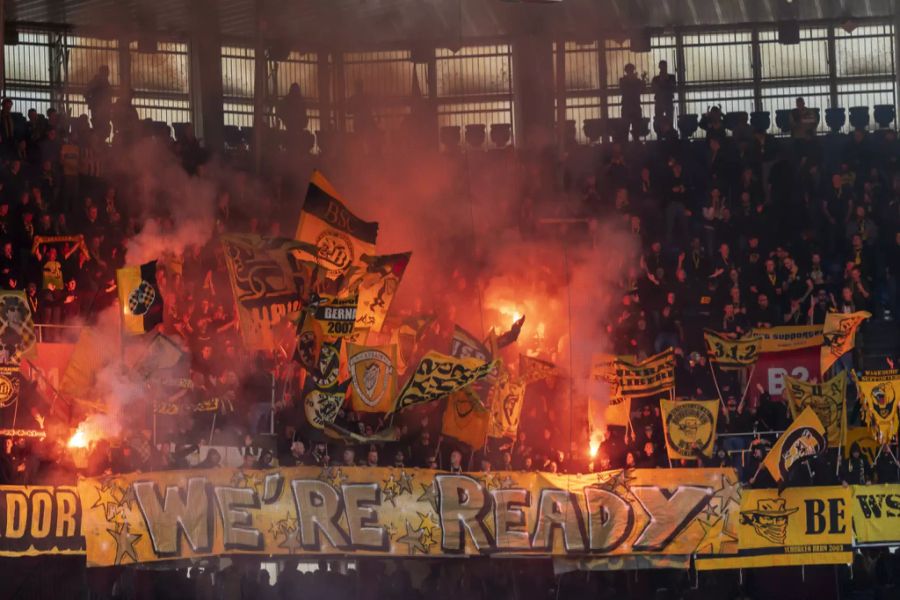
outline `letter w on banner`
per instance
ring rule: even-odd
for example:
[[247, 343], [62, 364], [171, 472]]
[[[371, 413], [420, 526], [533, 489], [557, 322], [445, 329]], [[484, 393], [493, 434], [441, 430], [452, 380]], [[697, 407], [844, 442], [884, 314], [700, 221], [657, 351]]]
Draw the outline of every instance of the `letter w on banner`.
[[701, 401], [697, 400], [673, 401], [662, 399], [660, 403], [665, 437], [669, 459], [697, 459], [701, 454], [711, 458], [716, 437], [716, 429], [719, 406], [719, 400]]
[[812, 408], [806, 407], [801, 413], [778, 439], [766, 457], [763, 462], [775, 481], [779, 483], [785, 481], [793, 468], [805, 460], [821, 454], [827, 447], [827, 441], [824, 427]]
[[842, 444], [847, 427], [847, 417], [845, 397], [847, 375], [845, 370], [824, 383], [817, 384], [804, 381], [785, 375], [785, 393], [792, 416], [795, 420], [808, 406], [813, 410], [826, 430], [829, 447], [839, 448]]
[[898, 407], [898, 396], [900, 396], [900, 370], [888, 370], [866, 371], [856, 382], [864, 411], [865, 422], [879, 445], [887, 444], [897, 435], [900, 418], [900, 407]]
[[298, 250], [300, 258], [311, 261], [323, 268], [330, 279], [336, 279], [348, 273], [352, 267], [367, 268], [361, 257], [365, 254], [374, 255], [379, 223], [363, 221], [348, 210], [343, 199], [319, 171], [314, 171], [311, 178], [295, 236], [297, 240], [316, 246], [312, 251], [305, 249]]
[[708, 329], [704, 331], [704, 339], [710, 360], [716, 363], [722, 370], [733, 370], [751, 366], [755, 363], [759, 356], [760, 348], [760, 338], [753, 336], [746, 336], [742, 338], [733, 339]]

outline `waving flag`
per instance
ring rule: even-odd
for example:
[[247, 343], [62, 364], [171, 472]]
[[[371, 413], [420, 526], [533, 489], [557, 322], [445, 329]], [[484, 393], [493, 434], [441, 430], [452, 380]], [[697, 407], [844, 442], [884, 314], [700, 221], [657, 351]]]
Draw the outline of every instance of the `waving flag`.
[[152, 261], [142, 265], [122, 268], [116, 271], [118, 297], [123, 313], [123, 330], [132, 334], [141, 334], [152, 330], [158, 325], [162, 323], [164, 311], [163, 300], [157, 281], [157, 261]]
[[776, 482], [780, 483], [786, 480], [791, 470], [805, 460], [818, 455], [825, 451], [827, 445], [826, 430], [812, 408], [807, 407], [793, 422], [776, 442], [764, 460], [763, 464]]

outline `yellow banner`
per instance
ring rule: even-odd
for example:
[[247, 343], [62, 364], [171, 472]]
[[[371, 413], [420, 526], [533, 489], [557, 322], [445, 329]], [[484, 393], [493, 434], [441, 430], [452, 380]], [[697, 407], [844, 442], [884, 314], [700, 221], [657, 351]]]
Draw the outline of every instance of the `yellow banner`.
[[895, 544], [900, 543], [900, 485], [896, 484], [888, 485], [861, 485], [853, 486], [853, 505], [852, 516], [856, 542], [860, 544], [891, 543]]
[[722, 369], [737, 369], [751, 366], [755, 363], [759, 355], [761, 346], [759, 337], [749, 336], [731, 339], [725, 335], [709, 330], [704, 330], [704, 339], [710, 360], [714, 362]]
[[45, 554], [85, 554], [84, 538], [81, 533], [81, 507], [75, 486], [0, 486], [0, 556], [15, 557]]
[[736, 523], [742, 498], [734, 469], [647, 470], [615, 471], [578, 476], [514, 472], [453, 474], [426, 470], [395, 468], [326, 468], [302, 467], [263, 471], [226, 469], [132, 474], [109, 478], [82, 479], [79, 483], [88, 566], [102, 566], [225, 554], [318, 556], [326, 554], [416, 556], [520, 554], [524, 555], [720, 554], [737, 552], [736, 537], [722, 525]]
[[302, 302], [309, 294], [315, 275], [315, 265], [299, 261], [290, 253], [297, 245], [295, 241], [275, 238], [265, 238], [249, 234], [227, 234], [220, 238], [223, 247], [237, 309], [242, 338], [246, 347], [252, 350], [271, 350], [286, 332], [287, 325], [298, 318]]
[[491, 388], [489, 395], [489, 401], [491, 412], [491, 419], [490, 436], [495, 437], [516, 437], [525, 397], [526, 385], [519, 380], [513, 378], [506, 369], [501, 368], [498, 380]]
[[826, 430], [827, 434], [828, 446], [836, 448], [840, 447], [847, 428], [847, 418], [845, 397], [847, 374], [843, 371], [829, 380], [820, 384], [810, 383], [785, 375], [784, 379], [785, 385], [784, 394], [787, 398], [791, 415], [795, 420], [807, 406], [812, 409]]
[[764, 465], [777, 483], [786, 479], [790, 470], [802, 461], [823, 452], [827, 446], [827, 440], [825, 436], [825, 429], [812, 408], [807, 407], [794, 420], [788, 428], [778, 439], [764, 460]]
[[18, 291], [0, 291], [0, 338], [2, 342], [0, 349], [0, 364], [18, 366], [23, 358], [36, 356], [36, 338], [32, 312], [24, 292]]
[[697, 400], [671, 401], [663, 399], [660, 402], [664, 432], [669, 459], [697, 459], [700, 455], [711, 457], [713, 453], [719, 404], [718, 400], [701, 401]]
[[362, 346], [351, 343], [347, 345], [347, 360], [351, 381], [351, 399], [353, 410], [359, 412], [373, 412], [386, 413], [392, 411], [396, 390], [396, 346]]
[[322, 296], [312, 302], [310, 309], [322, 333], [326, 338], [331, 339], [338, 337], [348, 337], [354, 333], [356, 323], [357, 307], [359, 299], [358, 295], [354, 295], [344, 298], [339, 298], [331, 296]]
[[356, 327], [380, 332], [411, 256], [411, 251], [406, 253], [371, 257], [363, 255], [362, 259], [367, 265], [366, 271], [350, 285], [351, 292], [358, 294], [359, 298], [356, 319]]
[[639, 362], [632, 362], [626, 357], [618, 357], [612, 365], [617, 386], [614, 391], [614, 396], [637, 397], [653, 395], [672, 391], [674, 387], [674, 373], [675, 369], [674, 350], [670, 349]]
[[521, 354], [519, 356], [519, 379], [526, 385], [538, 381], [558, 376], [559, 370], [557, 366], [553, 363]]
[[297, 250], [299, 258], [313, 262], [325, 270], [330, 278], [335, 279], [348, 273], [353, 266], [364, 270], [366, 266], [362, 259], [363, 255], [374, 255], [378, 227], [378, 223], [362, 221], [348, 210], [342, 198], [320, 172], [314, 171], [308, 189], [295, 236], [297, 240], [310, 244], [315, 249], [309, 250]]
[[767, 328], [753, 328], [747, 333], [746, 337], [758, 338], [759, 348], [760, 353], [792, 351], [805, 348], [822, 346], [823, 342], [823, 325], [802, 325], [800, 326], [783, 326]]
[[823, 331], [823, 344], [821, 350], [821, 372], [824, 376], [829, 368], [842, 356], [855, 347], [855, 335], [862, 322], [871, 317], [871, 313], [864, 311], [846, 314], [842, 313], [830, 313], [826, 315]]
[[724, 557], [698, 557], [696, 565], [699, 570], [823, 564], [849, 564], [852, 560], [851, 489], [838, 486], [824, 487], [789, 488], [779, 493], [777, 489], [743, 490], [739, 519], [735, 529], [725, 530], [737, 535], [739, 549], [736, 556]]
[[[605, 353], [599, 353], [592, 356], [591, 379], [604, 387], [603, 391], [608, 399], [602, 420], [605, 424], [621, 426], [628, 426], [630, 413], [630, 398], [625, 398], [619, 393], [620, 387], [615, 374], [614, 366], [617, 359], [616, 355]], [[633, 363], [636, 357], [626, 356], [617, 358]], [[592, 405], [598, 402], [599, 398], [591, 398]]]
[[474, 450], [483, 447], [486, 441], [491, 418], [491, 414], [469, 390], [459, 390], [449, 395], [442, 420], [442, 435], [452, 437], [466, 444]]
[[394, 410], [400, 411], [412, 406], [436, 400], [488, 376], [498, 364], [494, 362], [489, 363], [473, 358], [459, 359], [430, 350], [421, 360], [398, 396]]
[[900, 371], [894, 370], [865, 371], [856, 383], [864, 413], [865, 422], [879, 444], [889, 443], [897, 433], [900, 420], [900, 411], [897, 400], [900, 395]]

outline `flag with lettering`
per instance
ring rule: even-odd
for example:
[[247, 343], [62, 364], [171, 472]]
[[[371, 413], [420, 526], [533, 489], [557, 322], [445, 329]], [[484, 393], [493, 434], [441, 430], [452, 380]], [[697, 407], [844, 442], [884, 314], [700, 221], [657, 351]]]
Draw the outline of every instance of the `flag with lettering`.
[[348, 297], [340, 298], [333, 296], [318, 296], [310, 301], [310, 309], [323, 335], [327, 339], [351, 336], [354, 332], [356, 323], [357, 307], [359, 299], [357, 294]]
[[830, 313], [826, 315], [823, 333], [824, 342], [821, 348], [821, 372], [823, 376], [832, 365], [842, 356], [848, 352], [852, 351], [855, 346], [855, 339], [856, 333], [862, 322], [871, 317], [871, 313], [864, 311], [860, 311], [848, 314], [840, 313]]
[[866, 424], [879, 444], [888, 444], [897, 434], [900, 421], [900, 407], [898, 407], [898, 396], [900, 396], [900, 372], [896, 369], [886, 370], [867, 371], [855, 381], [864, 413], [864, 419]]
[[770, 473], [775, 481], [779, 483], [785, 481], [793, 468], [802, 462], [820, 454], [827, 449], [827, 441], [825, 428], [811, 407], [806, 407], [779, 438], [765, 458], [763, 464]]
[[784, 380], [785, 390], [784, 394], [788, 401], [788, 405], [793, 418], [797, 418], [805, 408], [809, 407], [814, 411], [826, 430], [829, 446], [837, 448], [841, 446], [844, 435], [847, 429], [847, 415], [845, 397], [847, 375], [846, 371], [842, 371], [837, 375], [822, 383], [812, 383], [785, 375]]
[[618, 357], [613, 364], [614, 373], [618, 386], [618, 394], [627, 397], [642, 397], [671, 392], [674, 388], [675, 371], [674, 350], [670, 348], [658, 354], [638, 362], [631, 362], [625, 357]]
[[494, 362], [487, 362], [473, 358], [460, 359], [429, 350], [423, 357], [398, 395], [395, 407], [395, 411], [401, 411], [412, 406], [427, 403], [448, 395], [488, 376], [498, 363]]
[[315, 246], [315, 251], [298, 250], [300, 258], [311, 261], [320, 266], [330, 278], [335, 279], [345, 274], [354, 266], [364, 270], [368, 267], [362, 259], [363, 255], [375, 255], [375, 247], [379, 223], [362, 221], [348, 209], [344, 200], [320, 171], [314, 171], [311, 178], [295, 235], [296, 239]]
[[712, 457], [716, 436], [716, 429], [719, 406], [719, 400], [679, 400], [673, 401], [662, 399], [660, 403], [664, 435], [669, 459], [697, 459], [700, 455]]
[[710, 360], [716, 363], [718, 367], [724, 370], [733, 370], [751, 366], [755, 363], [759, 356], [760, 350], [760, 338], [752, 336], [747, 336], [731, 338], [724, 334], [707, 329], [704, 332], [704, 339]]

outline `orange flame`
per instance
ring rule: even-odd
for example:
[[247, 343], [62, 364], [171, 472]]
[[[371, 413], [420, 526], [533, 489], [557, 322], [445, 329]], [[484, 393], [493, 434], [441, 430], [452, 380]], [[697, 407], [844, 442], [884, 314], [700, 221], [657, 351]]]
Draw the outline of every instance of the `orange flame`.
[[99, 439], [103, 436], [103, 432], [94, 424], [88, 421], [84, 421], [78, 425], [75, 431], [69, 439], [67, 443], [68, 448], [79, 449], [87, 448], [90, 444]]
[[588, 453], [591, 458], [596, 458], [600, 447], [600, 443], [599, 439], [592, 439], [589, 445], [589, 449]]

